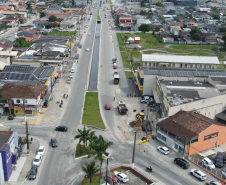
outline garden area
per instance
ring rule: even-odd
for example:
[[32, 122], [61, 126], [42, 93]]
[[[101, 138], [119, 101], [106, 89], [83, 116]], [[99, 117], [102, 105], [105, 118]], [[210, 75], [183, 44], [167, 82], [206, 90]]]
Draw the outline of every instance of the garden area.
[[106, 128], [103, 122], [102, 118], [100, 114], [99, 102], [98, 97], [98, 93], [96, 92], [88, 92], [86, 93], [85, 102], [83, 116], [82, 121], [83, 125], [88, 125], [97, 127], [101, 129], [106, 129]]
[[76, 31], [59, 31], [55, 30], [51, 32], [50, 31], [49, 35], [56, 36], [71, 36], [76, 34]]
[[90, 154], [91, 150], [91, 148], [90, 147], [79, 144], [77, 144], [76, 147], [75, 159], [76, 158], [80, 157]]
[[[219, 60], [224, 59], [226, 54], [226, 51], [223, 49], [218, 49], [218, 46], [214, 45], [192, 45], [176, 44], [164, 43], [159, 41], [156, 35], [157, 34], [139, 33], [117, 33], [117, 37], [121, 54], [123, 62], [123, 64], [125, 69], [131, 68], [130, 66], [130, 62], [132, 58], [137, 60], [133, 61], [134, 70], [135, 69], [140, 66], [140, 62], [135, 61], [140, 59], [142, 54], [167, 54], [178, 55], [199, 56], [217, 56]], [[126, 40], [130, 37], [134, 38], [136, 37], [140, 37], [140, 42], [139, 46], [141, 46], [141, 48], [135, 48], [134, 44], [123, 44], [128, 41]], [[223, 67], [219, 67], [220, 69]]]

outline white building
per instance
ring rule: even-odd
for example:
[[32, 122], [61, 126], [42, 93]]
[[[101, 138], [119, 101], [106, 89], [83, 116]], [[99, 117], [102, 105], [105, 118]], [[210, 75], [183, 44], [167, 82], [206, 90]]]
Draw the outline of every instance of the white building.
[[151, 67], [166, 67], [171, 68], [169, 67], [176, 68], [191, 68], [195, 69], [199, 68], [204, 69], [216, 69], [218, 64], [220, 64], [218, 58], [219, 57], [212, 56], [208, 57], [202, 56], [192, 56], [172, 55], [165, 55], [147, 54], [142, 54], [142, 66]]

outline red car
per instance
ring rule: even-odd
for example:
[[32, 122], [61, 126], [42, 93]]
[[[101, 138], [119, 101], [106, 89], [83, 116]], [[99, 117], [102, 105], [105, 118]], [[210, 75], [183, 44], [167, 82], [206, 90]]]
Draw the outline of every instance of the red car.
[[[111, 183], [111, 182], [115, 184], [119, 181], [118, 180], [114, 175], [108, 175], [107, 178], [107, 182]], [[103, 177], [106, 182], [106, 174], [104, 174]]]
[[111, 109], [111, 105], [109, 104], [105, 104], [105, 108], [106, 110], [110, 110]]
[[113, 69], [117, 69], [117, 65], [115, 65], [114, 64]]

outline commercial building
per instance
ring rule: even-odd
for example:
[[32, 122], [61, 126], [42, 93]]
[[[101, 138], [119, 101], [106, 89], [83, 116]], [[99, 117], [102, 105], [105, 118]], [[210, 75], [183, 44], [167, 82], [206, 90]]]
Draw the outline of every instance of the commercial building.
[[172, 55], [165, 55], [147, 54], [142, 54], [142, 66], [148, 67], [158, 67], [177, 68], [183, 68], [202, 69], [216, 69], [218, 64], [220, 64], [218, 58], [219, 57], [211, 56], [213, 57], [197, 56], [192, 56]]
[[195, 112], [180, 111], [175, 114], [157, 123], [156, 138], [162, 142], [176, 152], [180, 153], [181, 155], [190, 156], [208, 149], [216, 147], [226, 142], [226, 128], [225, 124], [220, 123]]
[[205, 5], [205, 2], [207, 1], [203, 0], [167, 0], [167, 2], [172, 2], [175, 4], [173, 5], [180, 6], [194, 6], [201, 5]]

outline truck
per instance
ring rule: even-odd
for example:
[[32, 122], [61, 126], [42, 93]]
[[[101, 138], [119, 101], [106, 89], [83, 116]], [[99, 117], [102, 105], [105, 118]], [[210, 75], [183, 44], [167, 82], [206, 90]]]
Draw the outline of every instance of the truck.
[[119, 84], [119, 80], [120, 80], [119, 74], [116, 73], [112, 76], [114, 76], [114, 84], [117, 85]]
[[127, 110], [126, 103], [122, 101], [119, 101], [118, 104], [117, 109], [118, 107], [119, 112], [121, 115], [126, 114], [127, 114], [128, 108]]

